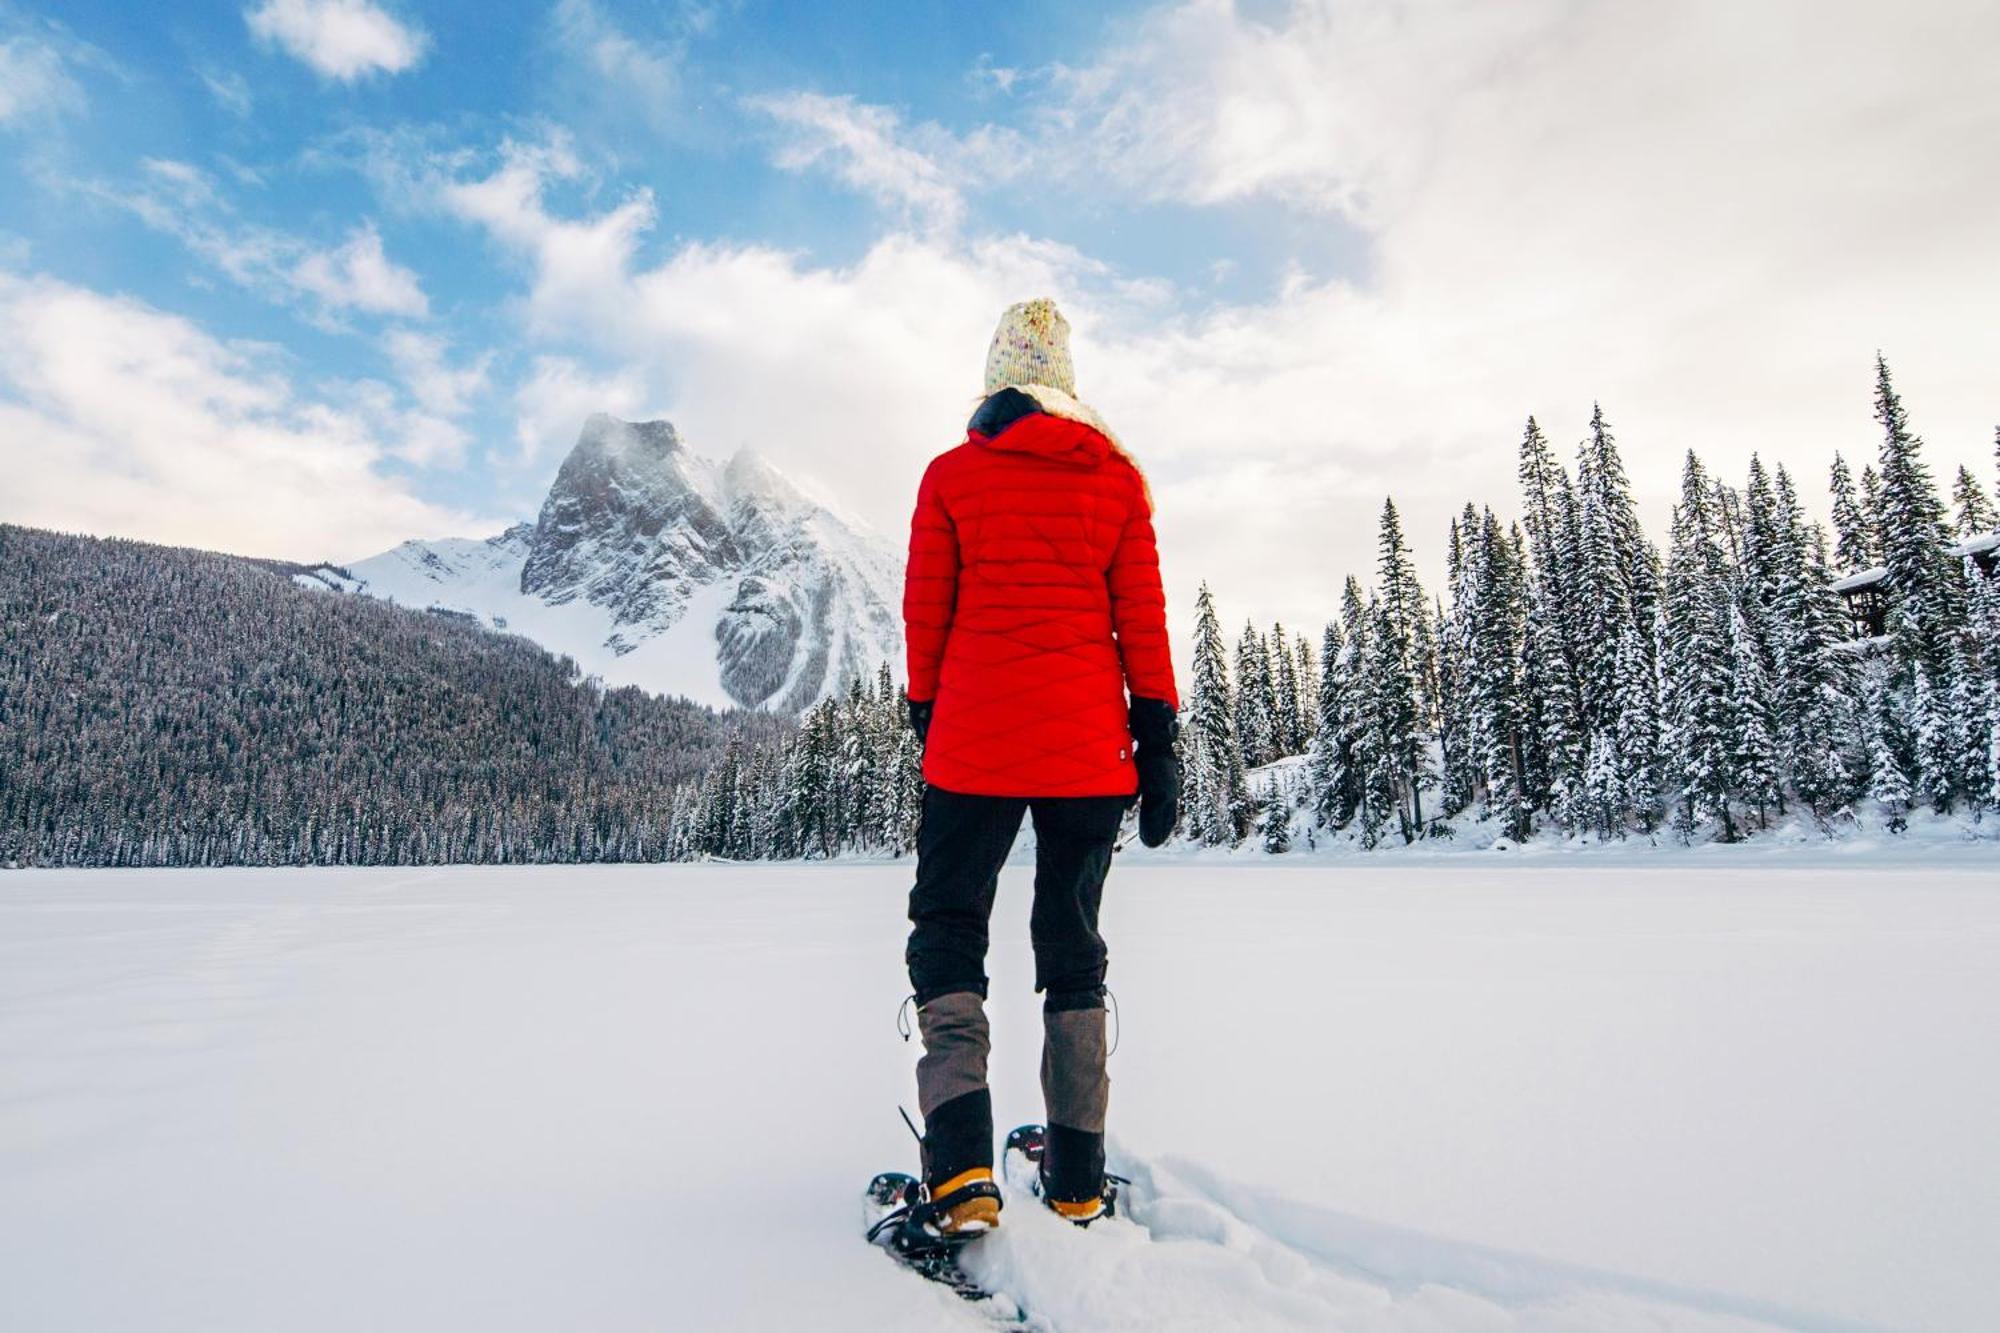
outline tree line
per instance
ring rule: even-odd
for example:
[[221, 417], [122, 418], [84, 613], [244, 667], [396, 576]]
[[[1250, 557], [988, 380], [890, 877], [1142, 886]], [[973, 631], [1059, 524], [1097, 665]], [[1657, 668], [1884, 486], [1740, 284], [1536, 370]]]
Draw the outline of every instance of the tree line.
[[[1489, 822], [1517, 841], [1540, 832], [1613, 838], [1647, 835], [1735, 840], [1797, 810], [1826, 826], [1866, 809], [1900, 832], [1913, 808], [1980, 813], [2000, 805], [2000, 576], [1953, 542], [1992, 534], [1995, 507], [1969, 469], [1959, 468], [1948, 515], [1886, 366], [1878, 357], [1874, 404], [1883, 444], [1857, 485], [1838, 455], [1831, 466], [1833, 538], [1806, 516], [1794, 478], [1753, 456], [1739, 488], [1687, 453], [1664, 557], [1641, 529], [1611, 427], [1598, 409], [1569, 469], [1531, 418], [1519, 446], [1520, 520], [1504, 524], [1491, 509], [1467, 505], [1447, 532], [1446, 595], [1430, 598], [1419, 584], [1393, 500], [1383, 506], [1373, 587], [1348, 577], [1338, 612], [1321, 634], [1316, 681], [1309, 644], [1245, 627], [1231, 665], [1218, 614], [1206, 585], [1199, 595], [1184, 752], [1184, 836], [1202, 845], [1236, 845], [1260, 835], [1268, 850], [1287, 851], [1296, 833], [1350, 835], [1363, 846], [1449, 835], [1460, 816]], [[1884, 607], [1882, 635], [1857, 638], [1834, 582], [1870, 570]], [[1249, 773], [1286, 754], [1306, 757], [1258, 784]]]

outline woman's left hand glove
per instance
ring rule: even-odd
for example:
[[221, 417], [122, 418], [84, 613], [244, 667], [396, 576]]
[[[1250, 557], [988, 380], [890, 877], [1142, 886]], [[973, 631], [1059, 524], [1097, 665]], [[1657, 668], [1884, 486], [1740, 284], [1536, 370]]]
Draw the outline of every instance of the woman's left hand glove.
[[922, 742], [927, 741], [927, 733], [932, 717], [934, 701], [924, 701], [908, 700], [908, 714], [909, 724]]
[[1133, 696], [1130, 703], [1130, 728], [1136, 744], [1135, 761], [1138, 770], [1140, 808], [1139, 827], [1141, 842], [1148, 847], [1159, 847], [1169, 838], [1178, 820], [1179, 766], [1173, 743], [1179, 729], [1174, 709], [1163, 701]]

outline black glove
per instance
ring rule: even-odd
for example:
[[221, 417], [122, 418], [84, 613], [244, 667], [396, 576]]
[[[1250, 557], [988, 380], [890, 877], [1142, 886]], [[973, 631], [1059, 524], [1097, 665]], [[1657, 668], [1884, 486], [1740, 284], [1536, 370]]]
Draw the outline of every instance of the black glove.
[[1168, 839], [1178, 821], [1179, 765], [1173, 744], [1179, 729], [1174, 709], [1163, 701], [1133, 696], [1130, 702], [1130, 729], [1136, 744], [1135, 760], [1138, 772], [1140, 809], [1139, 825], [1141, 841], [1148, 847], [1158, 847]]
[[922, 742], [927, 740], [927, 733], [933, 713], [934, 701], [924, 701], [908, 700], [908, 716], [909, 724]]

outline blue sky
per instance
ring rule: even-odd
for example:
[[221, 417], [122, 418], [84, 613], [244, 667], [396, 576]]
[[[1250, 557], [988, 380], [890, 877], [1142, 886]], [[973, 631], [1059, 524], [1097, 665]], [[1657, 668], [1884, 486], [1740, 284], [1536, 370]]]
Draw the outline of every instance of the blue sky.
[[1380, 497], [1394, 492], [1432, 563], [1446, 516], [1469, 498], [1511, 511], [1511, 446], [1530, 411], [1566, 444], [1602, 398], [1657, 522], [1688, 445], [1728, 475], [1756, 449], [1819, 487], [1832, 449], [1868, 453], [1867, 370], [1877, 346], [1891, 357], [1941, 469], [1991, 463], [1996, 279], [1999, 23], [1991, 6], [1938, 0], [1886, 17], [1863, 3], [1574, 7], [1558, 0], [1229, 4], [632, 4], [603, 0], [472, 6], [381, 0], [275, 0], [154, 7], [0, 3], [0, 306], [13, 346], [0, 354], [0, 449], [19, 458], [0, 518], [299, 557], [364, 555], [403, 536], [474, 533], [531, 513], [585, 410], [671, 415], [704, 452], [751, 447], [893, 535], [922, 460], [954, 441], [999, 306], [1046, 291], [1077, 325], [1081, 386], [1152, 470], [1180, 603], [1199, 577], [1260, 617], [1324, 615], [1342, 573], [1367, 570]]

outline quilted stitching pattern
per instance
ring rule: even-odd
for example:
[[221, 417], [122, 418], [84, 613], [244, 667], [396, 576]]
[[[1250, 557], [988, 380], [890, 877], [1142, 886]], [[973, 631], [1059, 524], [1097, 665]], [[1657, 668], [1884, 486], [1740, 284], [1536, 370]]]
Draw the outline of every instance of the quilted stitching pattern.
[[1036, 796], [1128, 795], [1137, 790], [1125, 691], [1177, 705], [1156, 546], [1145, 489], [1136, 469], [1091, 426], [1045, 414], [1030, 414], [991, 439], [977, 434], [933, 461], [920, 484], [912, 526], [904, 600], [910, 696], [936, 700], [923, 763], [926, 781], [948, 790], [977, 795]]

